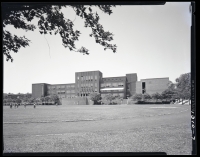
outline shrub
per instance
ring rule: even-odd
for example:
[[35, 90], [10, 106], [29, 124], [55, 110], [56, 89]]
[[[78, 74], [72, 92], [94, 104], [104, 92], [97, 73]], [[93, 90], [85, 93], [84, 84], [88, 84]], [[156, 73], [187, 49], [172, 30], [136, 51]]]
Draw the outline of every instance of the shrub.
[[94, 104], [98, 104], [100, 102], [101, 98], [101, 97], [100, 93], [90, 93], [89, 98], [90, 100], [94, 101]]
[[154, 93], [151, 95], [152, 99], [156, 100], [156, 103], [157, 101], [162, 99], [162, 95], [157, 92], [155, 93]]
[[152, 99], [151, 95], [150, 95], [147, 93], [143, 94], [142, 98], [143, 96], [143, 101], [150, 101], [148, 100]]
[[135, 101], [141, 101], [142, 99], [142, 94], [137, 94], [137, 93], [130, 98], [131, 99]]

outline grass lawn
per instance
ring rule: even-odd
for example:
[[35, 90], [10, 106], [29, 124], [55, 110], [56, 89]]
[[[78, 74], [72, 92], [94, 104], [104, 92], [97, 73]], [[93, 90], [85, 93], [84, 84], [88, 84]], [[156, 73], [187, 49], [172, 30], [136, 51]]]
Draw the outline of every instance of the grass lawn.
[[192, 146], [191, 142], [190, 117], [190, 105], [80, 105], [72, 106], [74, 105], [65, 106], [59, 105], [61, 106], [37, 106], [34, 110], [33, 106], [14, 108], [10, 109], [9, 106], [3, 106], [3, 124], [4, 146], [4, 152], [157, 152], [165, 152], [168, 154], [191, 154]]

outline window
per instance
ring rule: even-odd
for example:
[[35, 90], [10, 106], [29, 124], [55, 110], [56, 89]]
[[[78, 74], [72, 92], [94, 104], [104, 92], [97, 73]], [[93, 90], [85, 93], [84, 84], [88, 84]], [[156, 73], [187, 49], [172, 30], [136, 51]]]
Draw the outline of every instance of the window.
[[110, 87], [111, 85], [111, 83], [106, 83], [106, 87]]
[[124, 86], [123, 82], [119, 82], [118, 85], [118, 86], [122, 87], [120, 86]]
[[79, 80], [79, 76], [77, 76], [77, 80]]
[[97, 88], [95, 88], [95, 92], [97, 92]]
[[93, 76], [91, 76], [91, 80], [93, 80]]
[[102, 82], [101, 87], [104, 87], [104, 84]]
[[97, 80], [97, 75], [95, 75], [95, 80]]
[[142, 82], [142, 94], [146, 93], [145, 92], [145, 82]]
[[95, 87], [97, 87], [97, 83], [95, 83]]

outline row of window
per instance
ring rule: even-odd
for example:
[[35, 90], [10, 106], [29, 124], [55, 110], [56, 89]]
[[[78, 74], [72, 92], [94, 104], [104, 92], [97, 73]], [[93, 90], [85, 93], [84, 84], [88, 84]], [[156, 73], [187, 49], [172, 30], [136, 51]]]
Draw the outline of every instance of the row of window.
[[[87, 87], [93, 87], [93, 83], [86, 83], [84, 84], [77, 84], [78, 89], [80, 87], [84, 88]], [[97, 87], [97, 83], [95, 83], [94, 86]]]
[[69, 96], [63, 95], [57, 96], [60, 98], [75, 98], [77, 96], [73, 95], [67, 95]]
[[117, 82], [113, 83], [103, 83], [102, 82], [101, 87], [123, 87], [124, 85], [124, 83], [122, 82]]
[[[57, 94], [61, 94], [70, 93], [75, 93], [75, 90], [69, 90], [71, 91], [67, 90], [69, 91], [58, 91], [57, 90]], [[49, 91], [46, 93], [51, 94], [55, 94], [56, 92], [52, 91]]]
[[125, 79], [121, 78], [104, 78], [101, 80], [106, 81], [123, 81]]
[[[76, 97], [75, 93], [74, 95], [72, 94], [70, 95], [58, 95], [59, 98], [75, 98]], [[81, 93], [77, 95], [81, 97], [88, 96], [89, 96], [90, 93]], [[111, 95], [116, 96], [124, 97], [124, 94], [122, 93], [117, 94], [119, 93], [114, 93]], [[103, 97], [108, 94], [101, 94], [101, 97]]]
[[80, 81], [78, 80], [85, 81], [92, 81], [94, 77], [95, 80], [97, 80], [97, 75], [93, 76], [95, 77], [91, 76], [77, 76], [77, 80]]
[[97, 92], [97, 88], [93, 89], [82, 89], [77, 92], [88, 92], [92, 93], [93, 92]]
[[125, 90], [123, 89], [119, 90], [103, 90], [100, 92], [121, 92]]
[[75, 88], [75, 85], [61, 85], [59, 86], [47, 86], [48, 89], [58, 89], [71, 88]]
[[[122, 93], [114, 93], [111, 95], [116, 96], [120, 95], [118, 96], [123, 97], [124, 97], [124, 94]], [[103, 97], [108, 94], [101, 94], [102, 98]]]
[[93, 89], [95, 90], [82, 90], [78, 91], [78, 93], [83, 92], [89, 92], [90, 93], [97, 92], [97, 89]]

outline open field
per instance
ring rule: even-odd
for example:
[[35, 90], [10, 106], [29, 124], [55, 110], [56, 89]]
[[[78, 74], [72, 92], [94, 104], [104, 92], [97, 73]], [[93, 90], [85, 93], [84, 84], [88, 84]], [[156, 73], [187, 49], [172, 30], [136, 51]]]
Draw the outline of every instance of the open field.
[[35, 110], [32, 106], [14, 108], [10, 109], [8, 106], [4, 106], [3, 111], [3, 124], [4, 146], [4, 152], [165, 152], [168, 154], [191, 154], [192, 149], [192, 145], [190, 121], [190, 116], [191, 106], [187, 105], [78, 105], [74, 106], [37, 106]]

